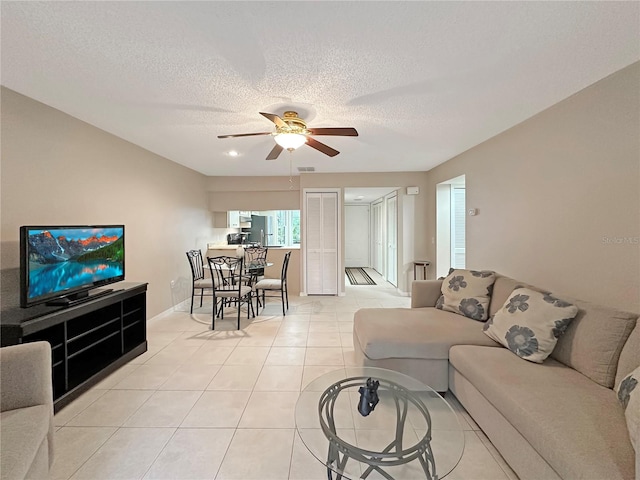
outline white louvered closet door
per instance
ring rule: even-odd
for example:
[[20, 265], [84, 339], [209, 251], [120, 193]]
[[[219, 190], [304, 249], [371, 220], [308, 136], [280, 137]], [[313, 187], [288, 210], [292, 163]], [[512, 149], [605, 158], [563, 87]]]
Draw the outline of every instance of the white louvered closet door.
[[322, 292], [322, 197], [320, 193], [306, 193], [306, 230], [305, 234], [306, 256], [306, 268], [307, 290], [307, 294], [318, 294]]
[[338, 250], [337, 229], [337, 212], [338, 202], [337, 193], [322, 193], [322, 220], [323, 230], [322, 234], [323, 242], [323, 294], [337, 295], [338, 291], [337, 278]]
[[306, 233], [305, 237], [306, 253], [306, 264], [307, 294], [314, 295], [338, 295], [338, 282], [337, 273], [338, 259], [337, 218], [338, 198], [336, 192], [326, 193], [306, 193]]

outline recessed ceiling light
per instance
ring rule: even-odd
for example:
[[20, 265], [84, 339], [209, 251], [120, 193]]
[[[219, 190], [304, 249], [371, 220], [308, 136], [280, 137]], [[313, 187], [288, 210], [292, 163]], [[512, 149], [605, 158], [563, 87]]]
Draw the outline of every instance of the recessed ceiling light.
[[240, 154], [237, 151], [233, 150], [232, 150], [228, 152], [228, 155], [234, 157], [236, 157]]
[[354, 197], [358, 200], [361, 200], [365, 197], [361, 195]]

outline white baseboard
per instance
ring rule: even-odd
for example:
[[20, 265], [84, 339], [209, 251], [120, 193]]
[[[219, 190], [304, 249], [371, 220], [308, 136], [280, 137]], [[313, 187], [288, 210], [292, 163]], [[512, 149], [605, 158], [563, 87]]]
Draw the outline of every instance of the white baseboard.
[[147, 323], [160, 319], [169, 315], [179, 310], [177, 310], [177, 309], [182, 306], [189, 306], [190, 304], [191, 299], [189, 298], [181, 302], [162, 312], [147, 320]]

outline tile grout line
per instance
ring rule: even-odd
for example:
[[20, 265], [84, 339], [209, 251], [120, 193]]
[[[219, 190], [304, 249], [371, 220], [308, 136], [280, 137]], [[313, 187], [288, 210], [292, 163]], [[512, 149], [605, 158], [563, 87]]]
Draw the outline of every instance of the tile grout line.
[[144, 478], [151, 469], [162, 453], [169, 444], [174, 437], [178, 431], [179, 427], [171, 427], [175, 429], [174, 430], [174, 431], [162, 447], [158, 452], [145, 471], [140, 478], [140, 480], [144, 479]]
[[[54, 427], [57, 427], [62, 428], [68, 426], [69, 422], [70, 422], [81, 413], [92, 405], [106, 393], [107, 392], [105, 392], [91, 402], [84, 408], [67, 420], [64, 424], [60, 425], [55, 425], [55, 414], [54, 417]], [[90, 389], [85, 392], [81, 395], [83, 395], [87, 393], [92, 389]], [[110, 390], [105, 390], [108, 391]]]
[[224, 453], [221, 458], [220, 463], [212, 480], [216, 480], [219, 474], [225, 459], [226, 458], [229, 451], [231, 445], [237, 433], [238, 429], [234, 427], [232, 436], [228, 443]]
[[287, 480], [291, 477], [292, 472], [295, 447], [295, 443], [297, 432], [297, 428], [294, 427], [293, 432], [292, 444], [291, 453], [289, 461], [289, 467], [287, 476]]
[[[503, 462], [508, 465], [508, 464], [495, 448], [491, 442], [491, 441], [482, 430], [473, 430], [476, 436], [487, 451], [488, 451], [492, 458], [500, 468], [500, 469], [504, 474], [507, 480], [511, 480], [513, 478], [511, 474], [504, 469], [502, 463]], [[500, 457], [501, 458], [497, 458], [494, 452], [494, 448]], [[489, 447], [486, 443], [487, 440], [493, 448], [489, 448]], [[480, 433], [486, 437], [486, 442], [480, 434]]]
[[[90, 455], [75, 469], [71, 475], [67, 477], [67, 480], [72, 478], [90, 459], [94, 457], [97, 452], [119, 431], [119, 427], [111, 427], [116, 429], [96, 448], [94, 452]], [[85, 427], [65, 427], [68, 428], [87, 428]]]

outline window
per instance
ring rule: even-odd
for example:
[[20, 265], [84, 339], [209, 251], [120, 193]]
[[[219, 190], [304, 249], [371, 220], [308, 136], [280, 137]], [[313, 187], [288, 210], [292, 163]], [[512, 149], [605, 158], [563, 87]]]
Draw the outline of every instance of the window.
[[300, 244], [300, 210], [281, 210], [275, 212], [276, 229], [276, 241], [278, 245], [291, 246]]
[[465, 187], [461, 186], [453, 185], [451, 191], [451, 245], [451, 267], [460, 269], [464, 269], [466, 264], [465, 253], [465, 247], [466, 243], [465, 236], [465, 222], [466, 218], [465, 197]]

